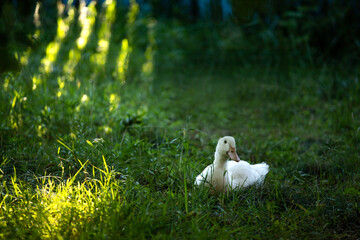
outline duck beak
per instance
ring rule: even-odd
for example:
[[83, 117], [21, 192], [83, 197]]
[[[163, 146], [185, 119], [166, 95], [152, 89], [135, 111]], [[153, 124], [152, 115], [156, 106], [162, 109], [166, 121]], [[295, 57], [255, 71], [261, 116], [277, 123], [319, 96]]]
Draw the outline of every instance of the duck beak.
[[240, 159], [237, 154], [236, 151], [236, 149], [230, 146], [230, 148], [228, 152], [227, 152], [229, 157], [231, 157], [229, 158], [235, 161], [238, 162], [240, 161]]

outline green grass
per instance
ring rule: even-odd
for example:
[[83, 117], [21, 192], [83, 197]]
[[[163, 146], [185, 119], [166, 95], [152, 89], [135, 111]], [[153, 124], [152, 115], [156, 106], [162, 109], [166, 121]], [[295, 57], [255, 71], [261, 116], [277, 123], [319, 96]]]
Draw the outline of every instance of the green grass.
[[[0, 239], [113, 239], [117, 238], [194, 239], [209, 238], [231, 239], [355, 239], [360, 237], [360, 185], [359, 145], [360, 141], [360, 87], [358, 71], [344, 66], [334, 67], [328, 64], [317, 66], [279, 66], [264, 62], [257, 64], [243, 60], [229, 65], [224, 59], [227, 55], [220, 54], [220, 59], [214, 62], [212, 52], [203, 52], [211, 60], [196, 64], [187, 59], [208, 32], [192, 34], [192, 30], [177, 23], [167, 24], [147, 18], [134, 19], [118, 10], [115, 21], [108, 18], [100, 7], [86, 46], [78, 49], [76, 41], [81, 34], [82, 28], [75, 15], [74, 22], [69, 21], [69, 29], [66, 36], [53, 40], [59, 47], [57, 55], [49, 45], [47, 33], [41, 28], [37, 47], [31, 50], [21, 72], [4, 74], [1, 78], [0, 111], [1, 180], [0, 193]], [[239, 157], [252, 163], [267, 162], [271, 168], [262, 187], [213, 196], [205, 189], [195, 187], [193, 183], [196, 176], [212, 161], [217, 139], [225, 135], [235, 136]], [[124, 37], [128, 39], [129, 45], [128, 64], [117, 61]], [[105, 35], [109, 41], [109, 51], [102, 51], [97, 44]], [[48, 73], [43, 63], [47, 59], [54, 59]], [[104, 34], [103, 22], [110, 26], [111, 36]], [[119, 66], [126, 70], [124, 76], [118, 72]], [[136, 17], [136, 6], [131, 13]]]

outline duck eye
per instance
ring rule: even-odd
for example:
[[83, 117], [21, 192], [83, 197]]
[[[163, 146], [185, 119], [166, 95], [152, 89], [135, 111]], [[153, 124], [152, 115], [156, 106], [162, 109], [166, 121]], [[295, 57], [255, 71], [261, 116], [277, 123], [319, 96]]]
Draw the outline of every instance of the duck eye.
[[227, 144], [227, 141], [225, 139], [224, 143]]

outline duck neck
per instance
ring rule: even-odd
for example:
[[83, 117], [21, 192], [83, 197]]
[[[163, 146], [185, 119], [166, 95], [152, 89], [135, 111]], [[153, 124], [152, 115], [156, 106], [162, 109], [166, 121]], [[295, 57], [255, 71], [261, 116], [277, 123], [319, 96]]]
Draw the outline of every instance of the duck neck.
[[214, 167], [219, 169], [224, 169], [226, 161], [227, 161], [227, 156], [223, 154], [220, 154], [217, 150], [215, 153]]
[[214, 187], [217, 192], [221, 192], [224, 191], [225, 183], [226, 185], [225, 175], [225, 171], [226, 165], [225, 167], [227, 160], [227, 156], [223, 154], [220, 154], [217, 150], [215, 154], [214, 166], [214, 170], [212, 178], [212, 183]]

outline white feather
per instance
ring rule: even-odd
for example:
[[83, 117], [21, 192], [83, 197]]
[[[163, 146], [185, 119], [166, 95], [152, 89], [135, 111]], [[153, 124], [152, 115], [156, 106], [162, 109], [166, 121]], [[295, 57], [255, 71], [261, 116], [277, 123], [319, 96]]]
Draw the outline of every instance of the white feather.
[[228, 160], [227, 152], [229, 151], [229, 146], [235, 148], [235, 141], [233, 137], [227, 136], [219, 139], [215, 154], [215, 159], [213, 163], [209, 165], [197, 176], [195, 181], [195, 185], [200, 185], [204, 184], [206, 186], [212, 187], [218, 192], [225, 192], [234, 189], [238, 189], [252, 185], [257, 184], [262, 184], [264, 180], [266, 175], [269, 171], [269, 166], [265, 163], [256, 164], [252, 165], [245, 161], [241, 160], [239, 162]]

